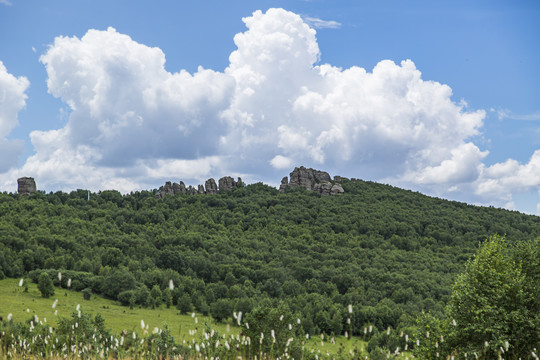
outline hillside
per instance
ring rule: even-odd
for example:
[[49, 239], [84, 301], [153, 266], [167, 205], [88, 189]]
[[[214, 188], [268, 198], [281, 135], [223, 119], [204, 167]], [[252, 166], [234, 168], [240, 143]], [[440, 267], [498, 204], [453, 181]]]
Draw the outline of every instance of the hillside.
[[[284, 193], [263, 184], [241, 186], [226, 192], [210, 195], [178, 195], [156, 198], [156, 190], [123, 195], [113, 190], [89, 195], [84, 189], [70, 193], [34, 193], [25, 197], [14, 194], [0, 194], [0, 277], [29, 277], [36, 280], [41, 270], [46, 268], [57, 285], [67, 287], [70, 277], [73, 290], [87, 289], [128, 305], [152, 307], [170, 297], [172, 304], [183, 312], [197, 311], [220, 320], [231, 316], [234, 310], [249, 314], [258, 307], [277, 307], [301, 320], [303, 333], [341, 334], [346, 331], [361, 335], [370, 324], [379, 332], [389, 327], [400, 329], [411, 325], [421, 309], [441, 313], [450, 295], [452, 283], [483, 240], [490, 234], [506, 234], [510, 241], [520, 241], [540, 235], [540, 218], [500, 209], [480, 207], [433, 198], [417, 193], [371, 182], [342, 180], [344, 192], [341, 196], [325, 196], [300, 188], [287, 189]], [[60, 284], [55, 275], [60, 269], [64, 275]], [[175, 290], [168, 290], [171, 279]], [[351, 303], [353, 314], [347, 313]]]

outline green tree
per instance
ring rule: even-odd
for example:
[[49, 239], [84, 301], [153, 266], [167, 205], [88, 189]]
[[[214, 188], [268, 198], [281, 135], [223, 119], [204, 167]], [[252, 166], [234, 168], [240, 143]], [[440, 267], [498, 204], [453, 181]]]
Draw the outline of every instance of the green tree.
[[[516, 359], [530, 356], [535, 346], [540, 343], [540, 295], [538, 287], [540, 272], [538, 265], [538, 256], [540, 256], [540, 243], [538, 239], [513, 246], [509, 245], [505, 238], [496, 235], [487, 239], [480, 248], [475, 258], [468, 262], [464, 273], [459, 275], [453, 287], [453, 291], [446, 310], [445, 318], [438, 320], [424, 315], [422, 333], [431, 330], [431, 340], [423, 341], [420, 352], [433, 354], [436, 341], [434, 335], [442, 334], [446, 340], [447, 355], [461, 353], [480, 353], [486, 358], [497, 358], [499, 354], [504, 354], [504, 359]], [[536, 262], [536, 266], [530, 266], [530, 261]], [[439, 350], [441, 357], [446, 354]], [[430, 352], [424, 347], [431, 347]]]
[[218, 299], [217, 301], [213, 303], [210, 307], [210, 313], [214, 319], [215, 319], [219, 322], [220, 322], [226, 319], [233, 314], [233, 306], [230, 299]]
[[42, 272], [39, 277], [38, 282], [38, 288], [41, 293], [42, 297], [47, 298], [51, 297], [50, 296], [54, 295], [55, 291], [52, 280], [51, 280], [49, 276], [46, 272]]
[[160, 306], [162, 298], [162, 293], [158, 285], [154, 285], [151, 290], [151, 294], [152, 308], [155, 308]]
[[172, 297], [171, 290], [168, 288], [167, 288], [163, 290], [162, 295], [162, 300], [164, 304], [165, 304], [167, 308], [171, 308], [170, 307], [172, 303]]
[[177, 305], [177, 309], [183, 314], [190, 313], [193, 309], [191, 298], [188, 294], [184, 293], [178, 300]]

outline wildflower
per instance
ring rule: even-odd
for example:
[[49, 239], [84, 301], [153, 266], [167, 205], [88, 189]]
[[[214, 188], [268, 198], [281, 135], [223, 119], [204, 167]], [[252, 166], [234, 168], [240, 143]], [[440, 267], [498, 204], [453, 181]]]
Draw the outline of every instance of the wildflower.
[[193, 312], [191, 316], [193, 319], [195, 316], [195, 312]]
[[79, 311], [80, 309], [80, 304], [77, 304], [76, 310]]
[[300, 326], [301, 322], [300, 318], [299, 317], [297, 320], [297, 324], [299, 324]]
[[58, 299], [57, 299], [53, 302], [52, 307], [54, 309], [55, 309], [58, 303]]
[[391, 332], [390, 326], [388, 326], [386, 334], [389, 335], [390, 335], [390, 330]]
[[348, 331], [347, 332], [346, 330], [344, 335], [347, 339], [349, 336], [348, 335]]
[[58, 272], [58, 279], [60, 283], [62, 279], [62, 276], [61, 272]]
[[487, 348], [489, 345], [488, 341], [485, 341], [484, 344], [485, 347]]
[[292, 324], [289, 323], [288, 325], [288, 329], [291, 330], [292, 330]]
[[283, 321], [284, 316], [282, 314], [279, 319], [281, 321]]
[[9, 322], [10, 320], [11, 322], [12, 317], [13, 317], [12, 313], [9, 313], [7, 318]]
[[271, 336], [274, 340], [275, 338], [275, 332], [272, 328], [271, 332]]
[[372, 333], [373, 327], [371, 324], [369, 327], [369, 332]]
[[136, 334], [134, 331], [132, 335], [134, 340], [135, 338], [136, 340]]
[[70, 288], [71, 286], [72, 281], [71, 278], [69, 278], [67, 284], [67, 288]]
[[245, 324], [247, 329], [249, 329], [249, 323], [246, 322]]
[[349, 304], [348, 306], [348, 310], [349, 314], [352, 314], [353, 310], [352, 308], [352, 304]]
[[429, 331], [426, 331], [426, 338], [429, 338], [430, 336], [430, 335]]
[[58, 310], [55, 310], [55, 311], [54, 315], [57, 316], [58, 314]]
[[457, 326], [457, 324], [454, 318], [452, 321], [453, 326]]
[[21, 278], [19, 282], [19, 287], [22, 287], [24, 282], [24, 278]]
[[351, 319], [349, 318], [347, 318], [347, 324], [350, 325], [351, 323]]
[[145, 325], [144, 320], [141, 319], [140, 325], [141, 323], [141, 329], [145, 330], [143, 329], [145, 329]]
[[170, 279], [169, 282], [169, 288], [172, 292], [174, 289], [174, 283], [172, 279]]
[[416, 345], [419, 346], [420, 344], [420, 342], [417, 338], [416, 343]]
[[238, 314], [237, 322], [238, 326], [240, 326], [243, 313], [241, 312], [243, 311], [239, 311]]

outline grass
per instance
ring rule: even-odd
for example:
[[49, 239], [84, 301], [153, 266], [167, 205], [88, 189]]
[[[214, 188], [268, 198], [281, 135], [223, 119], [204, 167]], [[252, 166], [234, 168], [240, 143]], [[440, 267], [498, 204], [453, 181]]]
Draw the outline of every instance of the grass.
[[[166, 323], [178, 342], [191, 340], [190, 331], [203, 329], [205, 323], [222, 333], [228, 333], [227, 329], [233, 333], [238, 333], [240, 329], [224, 323], [216, 323], [212, 318], [198, 314], [193, 317], [189, 315], [181, 315], [177, 309], [172, 306], [168, 309], [163, 305], [157, 309], [138, 308], [130, 309], [114, 301], [93, 295], [90, 301], [84, 300], [82, 294], [78, 292], [55, 287], [55, 295], [49, 298], [43, 298], [36, 285], [28, 279], [23, 280], [28, 287], [28, 292], [24, 292], [25, 286], [19, 287], [19, 279], [5, 279], [0, 281], [0, 316], [6, 319], [10, 312], [13, 317], [14, 321], [23, 322], [36, 315], [41, 321], [49, 323], [54, 327], [58, 317], [70, 317], [76, 310], [78, 304], [84, 312], [95, 316], [98, 312], [104, 317], [106, 326], [117, 334], [123, 330], [134, 331], [142, 335], [141, 320], [148, 326], [150, 334], [155, 327], [162, 328]], [[52, 307], [56, 299], [58, 300], [56, 307]]]
[[[236, 335], [240, 333], [240, 328], [233, 325], [232, 321], [224, 323], [218, 323], [210, 317], [199, 314], [193, 315], [181, 315], [175, 307], [167, 308], [163, 305], [156, 309], [138, 308], [130, 309], [111, 300], [95, 295], [89, 300], [84, 300], [80, 292], [55, 287], [55, 294], [49, 298], [43, 298], [36, 285], [26, 278], [23, 286], [19, 286], [20, 279], [5, 279], [0, 281], [0, 316], [6, 319], [10, 313], [14, 321], [23, 322], [37, 316], [39, 320], [54, 327], [59, 317], [69, 318], [79, 305], [81, 310], [93, 316], [100, 313], [105, 320], [105, 326], [117, 334], [124, 330], [144, 335], [141, 325], [142, 319], [150, 334], [155, 327], [160, 328], [167, 324], [177, 343], [192, 342], [195, 336], [200, 336], [206, 324], [223, 334]], [[343, 336], [334, 337], [326, 336], [323, 341], [319, 336], [315, 336], [306, 341], [306, 351], [323, 354], [333, 354], [354, 352], [364, 353], [367, 344], [359, 338], [348, 339]], [[23, 291], [27, 285], [28, 292]], [[56, 307], [52, 307], [57, 299]]]

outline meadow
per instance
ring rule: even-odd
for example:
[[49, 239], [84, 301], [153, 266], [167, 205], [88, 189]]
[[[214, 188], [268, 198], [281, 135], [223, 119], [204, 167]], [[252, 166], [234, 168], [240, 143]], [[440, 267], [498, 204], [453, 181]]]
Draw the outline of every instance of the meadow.
[[[220, 334], [222, 339], [233, 338], [232, 342], [241, 338], [243, 329], [232, 321], [216, 322], [213, 318], [199, 314], [183, 315], [173, 307], [167, 308], [163, 305], [155, 309], [138, 307], [131, 309], [116, 302], [94, 294], [90, 300], [85, 300], [80, 292], [56, 287], [54, 296], [47, 298], [43, 298], [36, 284], [27, 279], [5, 279], [0, 281], [0, 317], [13, 323], [30, 323], [56, 329], [61, 319], [76, 318], [78, 313], [83, 313], [94, 319], [98, 313], [104, 318], [106, 328], [110, 329], [111, 333], [121, 337], [127, 335], [141, 339], [160, 332], [166, 327], [177, 345], [184, 345], [197, 351], [195, 345], [210, 334]], [[332, 336], [319, 335], [300, 340], [305, 351], [322, 358], [327, 357], [332, 358], [346, 356], [367, 356], [366, 349], [367, 343], [358, 337]], [[25, 358], [29, 354], [12, 352], [8, 354], [9, 349], [2, 348], [0, 354], [12, 358]], [[136, 352], [123, 354], [130, 355], [143, 356], [144, 346]], [[200, 352], [201, 346], [198, 346], [200, 357], [204, 357], [204, 352]], [[198, 358], [198, 354], [193, 354], [193, 358]], [[222, 346], [226, 349], [225, 341]]]

